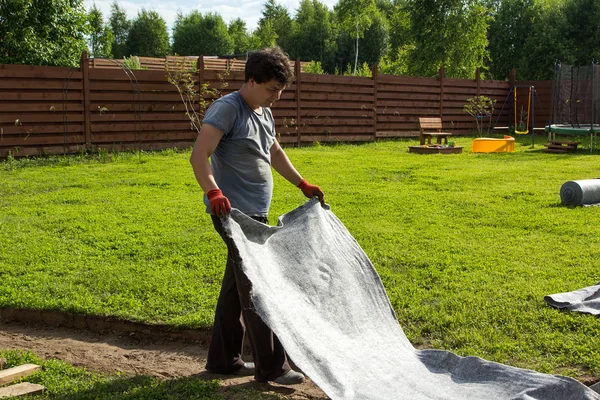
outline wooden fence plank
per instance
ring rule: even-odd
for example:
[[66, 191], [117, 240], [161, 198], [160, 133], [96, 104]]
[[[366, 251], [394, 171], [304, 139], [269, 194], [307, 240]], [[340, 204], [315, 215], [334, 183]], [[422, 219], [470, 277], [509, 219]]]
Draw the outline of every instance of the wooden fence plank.
[[40, 80], [34, 80], [19, 78], [21, 79], [4, 79], [0, 78], [0, 90], [21, 90], [38, 89], [42, 87], [46, 90], [56, 90], [79, 91], [82, 89], [82, 85], [81, 81], [69, 80], [52, 80], [48, 79]]
[[74, 122], [67, 125], [63, 124], [52, 124], [32, 125], [24, 124], [19, 126], [11, 125], [3, 126], [3, 136], [14, 135], [33, 136], [31, 135], [50, 133], [59, 133], [61, 134], [65, 132], [70, 133], [84, 133], [84, 129], [83, 124]]
[[321, 101], [303, 100], [303, 109], [348, 109], [361, 110], [373, 108], [371, 102], [354, 102], [350, 101], [346, 102], [332, 101]]
[[30, 124], [35, 125], [45, 123], [61, 123], [66, 120], [69, 122], [76, 122], [80, 123], [84, 121], [84, 114], [69, 110], [66, 114], [62, 112], [41, 112], [37, 113], [33, 112], [14, 112], [5, 116], [11, 119], [8, 121], [14, 121], [18, 120], [21, 125], [26, 124]]
[[409, 94], [416, 93], [439, 94], [439, 86], [427, 86], [405, 85], [393, 85], [386, 83], [379, 83], [378, 91], [397, 93], [405, 93]]
[[134, 82], [158, 82], [167, 81], [165, 71], [152, 71], [146, 70], [126, 71], [119, 69], [110, 69], [90, 68], [90, 80], [105, 80], [119, 82], [117, 81]]
[[64, 112], [62, 110], [69, 112], [83, 112], [83, 105], [76, 103], [68, 102], [64, 104], [61, 102], [24, 102], [22, 103], [12, 102], [4, 104], [1, 104], [0, 109], [0, 115], [7, 113], [39, 113], [46, 112], [55, 114]]
[[383, 99], [378, 101], [377, 102], [377, 108], [385, 107], [392, 108], [390, 107], [407, 108], [425, 108], [432, 107], [437, 109], [439, 101], [415, 101], [409, 100], [411, 101], [395, 99], [393, 100]]
[[0, 92], [0, 101], [61, 101], [59, 102], [68, 101], [83, 101], [83, 94], [80, 92], [69, 92], [66, 98], [63, 93], [59, 91], [53, 92], [46, 92], [42, 90], [37, 91], [17, 92]]
[[436, 87], [440, 84], [436, 78], [401, 76], [383, 74], [379, 74], [377, 78], [380, 84], [386, 84], [408, 85], [422, 87], [431, 86]]
[[91, 102], [90, 108], [92, 114], [98, 114], [127, 112], [131, 113], [136, 112], [149, 113], [156, 112], [185, 113], [185, 107], [181, 101], [179, 102], [144, 103], [139, 103], [135, 104], [131, 102], [116, 103], [112, 102]]
[[165, 80], [164, 82], [158, 81], [149, 82], [147, 81], [138, 82], [122, 81], [99, 80], [95, 79], [95, 80], [90, 81], [90, 91], [98, 91], [131, 92], [132, 90], [139, 91], [153, 91], [178, 92], [175, 86]]
[[314, 119], [304, 118], [302, 121], [305, 126], [322, 126], [326, 127], [333, 126], [340, 126], [353, 125], [368, 126], [372, 124], [373, 118], [374, 117], [370, 116], [364, 115], [362, 119]]
[[[306, 82], [302, 82], [302, 92], [308, 92], [331, 93], [370, 94], [374, 94], [374, 88], [367, 86], [340, 85], [334, 84], [327, 84]], [[292, 89], [290, 88], [285, 91]]]
[[0, 147], [9, 146], [13, 147], [16, 146], [21, 147], [25, 146], [58, 145], [56, 146], [75, 144], [85, 145], [85, 138], [84, 134], [78, 135], [61, 135], [57, 134], [53, 135], [39, 135], [30, 135], [25, 137], [13, 136], [4, 136], [0, 141]]
[[440, 98], [438, 93], [412, 93], [390, 92], [382, 91], [378, 90], [377, 97], [377, 101], [384, 100], [404, 100], [410, 98], [411, 100], [415, 100], [436, 101]]
[[[99, 124], [107, 123], [136, 121], [140, 119], [136, 117], [131, 113], [118, 114], [112, 113], [105, 113], [101, 114], [95, 113], [90, 116], [91, 122]], [[182, 122], [190, 122], [189, 117], [184, 112], [174, 113], [150, 113], [146, 112], [141, 115], [142, 120], [146, 122], [151, 121], [161, 121], [165, 122], [169, 121]]]
[[302, 83], [331, 83], [339, 85], [343, 84], [344, 85], [369, 86], [373, 87], [373, 83], [369, 78], [347, 76], [333, 75], [302, 74]]
[[332, 134], [330, 135], [303, 135], [301, 138], [301, 142], [313, 142], [317, 141], [322, 142], [361, 142], [370, 141], [373, 137], [370, 135], [358, 135], [336, 134]]
[[137, 131], [135, 130], [144, 131], [178, 130], [190, 129], [190, 121], [172, 122], [164, 123], [157, 122], [155, 123], [142, 121], [134, 124], [134, 122], [128, 123], [123, 122], [117, 123], [96, 124], [93, 128], [92, 132], [116, 132]]
[[176, 141], [187, 140], [192, 141], [196, 139], [197, 134], [195, 131], [189, 130], [181, 132], [177, 131], [170, 131], [164, 130], [150, 133], [143, 132], [137, 133], [131, 132], [125, 133], [121, 132], [113, 134], [107, 133], [93, 133], [94, 143], [132, 142], [139, 141], [147, 142], [158, 141]]
[[74, 68], [66, 67], [40, 66], [24, 65], [0, 64], [0, 77], [11, 78], [35, 78], [48, 79], [52, 78], [57, 79], [62, 79], [68, 76], [72, 79], [77, 80], [83, 78], [81, 72]]
[[89, 97], [91, 102], [101, 102], [112, 101], [116, 102], [121, 101], [133, 101], [137, 103], [142, 102], [172, 102], [177, 103], [181, 102], [181, 96], [176, 92], [130, 92], [110, 92], [106, 93], [102, 92], [91, 92]]
[[304, 93], [304, 92], [300, 95], [302, 100], [325, 101], [340, 101], [363, 102], [368, 103], [374, 100], [374, 95], [367, 95], [355, 94], [351, 96], [341, 93], [320, 93], [312, 92]]
[[58, 155], [67, 154], [78, 153], [82, 150], [83, 146], [79, 145], [66, 146], [62, 145], [58, 145], [54, 146], [46, 146], [26, 147], [20, 146], [17, 148], [12, 147], [8, 148], [0, 147], [0, 157], [6, 157], [10, 154], [20, 157], [27, 156], [37, 156]]
[[329, 126], [319, 127], [305, 126], [302, 128], [303, 136], [310, 134], [347, 134], [356, 133], [363, 134], [367, 136], [372, 135], [372, 129], [362, 126]]

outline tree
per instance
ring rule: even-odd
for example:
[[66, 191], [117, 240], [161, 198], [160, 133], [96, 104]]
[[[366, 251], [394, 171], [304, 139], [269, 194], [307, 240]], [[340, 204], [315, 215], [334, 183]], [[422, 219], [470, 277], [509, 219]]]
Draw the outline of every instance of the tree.
[[[568, 19], [569, 14], [565, 9], [569, 5], [563, 0], [504, 0], [498, 7], [488, 31], [490, 59], [489, 64], [489, 70], [492, 77], [496, 79], [505, 79], [512, 68], [516, 68], [519, 79], [551, 79], [555, 60], [560, 60], [567, 63], [574, 63], [576, 58], [575, 54], [577, 47], [572, 41], [577, 32], [569, 33], [570, 27]], [[588, 54], [591, 49], [587, 48], [584, 54]], [[586, 62], [591, 62], [591, 58]]]
[[257, 49], [267, 47], [271, 47], [276, 45], [278, 36], [273, 27], [272, 20], [265, 20], [253, 33], [251, 37], [251, 48]]
[[121, 9], [115, 0], [111, 5], [111, 13], [109, 19], [109, 23], [113, 36], [113, 41], [111, 47], [114, 58], [122, 58], [131, 54], [131, 53], [127, 48], [127, 41], [132, 23], [127, 17], [126, 13]]
[[463, 107], [464, 112], [475, 118], [478, 135], [481, 136], [484, 128], [484, 120], [488, 119], [487, 130], [488, 135], [491, 128], [491, 123], [496, 101], [496, 99], [490, 99], [488, 96], [475, 96], [467, 99], [467, 103]]
[[88, 14], [88, 19], [91, 31], [89, 39], [90, 51], [90, 55], [94, 57], [101, 57], [110, 58], [112, 57], [111, 48], [114, 38], [110, 27], [104, 23], [103, 14], [96, 6], [95, 2]]
[[363, 50], [359, 61], [365, 62], [371, 66], [375, 64], [388, 53], [389, 43], [389, 30], [388, 23], [383, 13], [377, 11], [373, 14], [371, 26], [365, 31], [362, 39], [360, 39], [360, 45]]
[[136, 19], [133, 22], [127, 40], [127, 48], [131, 55], [154, 57], [164, 57], [170, 53], [170, 47], [166, 24], [163, 18], [158, 15], [155, 11], [147, 11], [143, 8], [138, 14]]
[[336, 31], [333, 19], [333, 14], [324, 4], [317, 0], [302, 0], [297, 11], [294, 19], [297, 25], [303, 28], [296, 32], [294, 38], [295, 48], [290, 50], [290, 55], [294, 58], [299, 58], [303, 61], [319, 61], [326, 69], [333, 70], [335, 55], [337, 50], [336, 35]]
[[86, 40], [85, 36], [89, 31], [86, 12], [82, 0], [40, 0], [34, 1], [12, 0], [1, 0], [0, 5], [0, 63], [32, 64], [39, 65], [78, 66], [82, 51], [86, 50]]
[[534, 7], [535, 0], [503, 0], [494, 15], [494, 19], [490, 24], [488, 32], [490, 57], [491, 61], [489, 69], [492, 77], [496, 79], [505, 79], [508, 75], [512, 68], [519, 67], [520, 71], [522, 59], [526, 57], [525, 48], [525, 44], [532, 32], [536, 11]]
[[395, 61], [399, 55], [399, 50], [407, 47], [413, 44], [411, 29], [410, 11], [406, 0], [395, 1], [393, 9], [387, 12], [386, 16], [389, 23], [389, 38], [390, 58]]
[[407, 4], [407, 0], [396, 0], [391, 9], [387, 8], [386, 15], [388, 21], [389, 33], [388, 52], [379, 61], [379, 72], [383, 74], [404, 75], [409, 74], [409, 57], [415, 49], [414, 41], [412, 35], [411, 28], [410, 11]]
[[[293, 36], [296, 29], [295, 25], [286, 8], [280, 4], [275, 0], [267, 0], [262, 11], [262, 16], [259, 20], [258, 25], [258, 29], [266, 32], [271, 29], [276, 35], [276, 44], [288, 52], [293, 45]], [[268, 23], [270, 24], [270, 28], [262, 28]]]
[[234, 49], [234, 43], [230, 36], [226, 25], [221, 16], [216, 13], [208, 13], [204, 15], [197, 11], [193, 11], [185, 16], [178, 16], [173, 32], [173, 52], [179, 55], [214, 55], [231, 54]]
[[335, 7], [341, 27], [356, 41], [354, 67], [354, 73], [356, 73], [358, 65], [359, 43], [359, 39], [363, 37], [365, 30], [372, 24], [372, 15], [376, 13], [377, 11], [374, 0], [340, 0]]
[[388, 20], [389, 20], [391, 16], [396, 10], [396, 5], [394, 1], [390, 0], [375, 0], [375, 4], [378, 11]]
[[490, 18], [488, 11], [482, 0], [408, 0], [411, 17], [411, 35], [414, 41], [415, 50], [409, 55], [409, 70], [412, 75], [429, 76], [436, 76], [441, 65], [445, 65], [448, 77], [465, 78], [473, 78], [477, 67], [482, 67], [488, 56], [487, 47], [487, 31]]
[[336, 47], [337, 51], [335, 55], [334, 64], [334, 73], [340, 73], [346, 70], [349, 64], [354, 72], [353, 67], [356, 63], [356, 41], [345, 29], [341, 29], [338, 24], [336, 39]]
[[569, 29], [564, 10], [565, 5], [563, 0], [540, 1], [536, 6], [539, 10], [533, 21], [532, 29], [523, 47], [523, 57], [516, 66], [519, 79], [547, 80], [552, 79], [555, 61], [560, 60], [566, 63], [574, 63], [574, 47], [566, 33]]
[[252, 50], [250, 46], [250, 36], [247, 29], [245, 21], [240, 18], [236, 18], [229, 23], [228, 27], [228, 31], [229, 35], [233, 42], [233, 54], [240, 54], [248, 52], [250, 50]]
[[600, 3], [596, 0], [565, 0], [564, 12], [566, 23], [564, 34], [570, 39], [570, 46], [574, 61], [572, 62], [577, 65], [584, 65], [600, 60]]

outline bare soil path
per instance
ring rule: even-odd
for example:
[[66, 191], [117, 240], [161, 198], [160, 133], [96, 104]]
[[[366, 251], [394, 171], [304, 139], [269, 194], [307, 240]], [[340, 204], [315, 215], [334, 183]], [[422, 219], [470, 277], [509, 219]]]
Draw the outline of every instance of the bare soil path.
[[232, 387], [251, 388], [266, 393], [279, 395], [283, 398], [296, 400], [305, 399], [315, 399], [324, 400], [329, 398], [309, 379], [303, 385], [285, 386], [255, 382], [251, 377], [240, 377], [211, 374], [204, 369], [207, 352], [205, 344], [188, 340], [170, 340], [166, 338], [146, 338], [135, 334], [99, 333], [70, 328], [15, 322], [0, 322], [0, 350], [30, 350], [44, 359], [56, 358], [77, 366], [83, 366], [89, 370], [104, 373], [122, 372], [131, 375], [150, 375], [166, 379], [170, 378], [196, 376], [200, 379], [220, 379], [224, 395]]

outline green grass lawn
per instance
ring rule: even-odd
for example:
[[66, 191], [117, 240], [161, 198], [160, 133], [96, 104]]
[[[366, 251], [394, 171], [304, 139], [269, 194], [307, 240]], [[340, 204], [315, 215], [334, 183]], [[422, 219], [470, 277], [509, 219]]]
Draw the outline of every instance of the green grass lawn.
[[[471, 138], [461, 137], [455, 140], [465, 147], [463, 154], [421, 155], [406, 152], [414, 140], [386, 141], [360, 145], [317, 146], [286, 149], [289, 157], [309, 182], [322, 186], [332, 210], [359, 242], [379, 272], [402, 327], [415, 347], [448, 349], [460, 355], [472, 355], [538, 371], [568, 375], [589, 382], [600, 379], [600, 319], [588, 315], [562, 312], [545, 305], [543, 295], [574, 290], [600, 281], [600, 207], [567, 208], [560, 204], [559, 190], [564, 181], [600, 177], [600, 156], [584, 149], [572, 154], [549, 154], [542, 152], [543, 137], [532, 150], [530, 137], [519, 137], [515, 153], [470, 154]], [[33, 160], [8, 160], [0, 164], [0, 307], [21, 307], [120, 317], [132, 320], [191, 327], [210, 327], [225, 262], [225, 248], [204, 212], [201, 193], [188, 162], [189, 152], [168, 151], [150, 154], [106, 154]], [[276, 176], [270, 222], [306, 201], [298, 189]]]
[[0, 351], [0, 356], [7, 359], [7, 367], [12, 367], [28, 363], [33, 363], [41, 366], [41, 370], [24, 379], [24, 381], [43, 385], [47, 390], [44, 394], [30, 396], [26, 399], [39, 400], [51, 398], [57, 400], [155, 400], [159, 399], [174, 400], [273, 400], [281, 398], [272, 394], [262, 393], [257, 390], [238, 388], [229, 388], [222, 391], [218, 380], [207, 381], [193, 377], [166, 380], [144, 375], [130, 376], [121, 374], [109, 375], [98, 374], [54, 359], [43, 361], [34, 353], [19, 351]]

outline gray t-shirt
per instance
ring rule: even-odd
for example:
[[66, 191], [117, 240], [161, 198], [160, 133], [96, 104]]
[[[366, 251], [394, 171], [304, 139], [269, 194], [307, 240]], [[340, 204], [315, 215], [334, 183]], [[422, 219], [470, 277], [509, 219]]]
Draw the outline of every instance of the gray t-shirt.
[[[225, 133], [210, 159], [211, 166], [216, 183], [230, 202], [231, 206], [250, 216], [267, 216], [272, 196], [273, 182], [271, 167], [270, 149], [274, 142], [276, 134], [273, 116], [269, 108], [262, 108], [262, 115], [252, 109], [238, 92], [233, 92], [215, 101], [206, 112], [203, 122], [212, 125]], [[209, 203], [206, 195], [203, 200], [207, 206], [207, 212], [210, 213]]]

